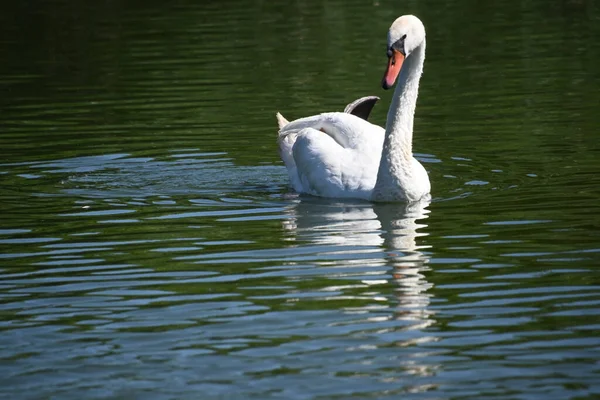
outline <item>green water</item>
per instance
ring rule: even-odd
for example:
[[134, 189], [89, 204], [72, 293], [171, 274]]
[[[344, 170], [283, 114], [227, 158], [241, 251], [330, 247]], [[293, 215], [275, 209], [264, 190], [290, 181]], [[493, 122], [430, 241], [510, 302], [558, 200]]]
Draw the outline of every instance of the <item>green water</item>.
[[[50, 0], [0, 5], [0, 397], [8, 399], [231, 398], [341, 399], [358, 398], [477, 399], [590, 399], [600, 397], [600, 113], [600, 7], [591, 0], [493, 2], [387, 1], [198, 2], [189, 0], [171, 2]], [[342, 110], [346, 103], [365, 95], [381, 96], [371, 120], [383, 126], [391, 94], [378, 87], [385, 65], [385, 35], [393, 19], [409, 12], [419, 16], [427, 28], [427, 54], [416, 116], [414, 149], [431, 176], [433, 201], [424, 208], [299, 197], [289, 191], [286, 171], [277, 155], [275, 111], [291, 119], [324, 111]]]

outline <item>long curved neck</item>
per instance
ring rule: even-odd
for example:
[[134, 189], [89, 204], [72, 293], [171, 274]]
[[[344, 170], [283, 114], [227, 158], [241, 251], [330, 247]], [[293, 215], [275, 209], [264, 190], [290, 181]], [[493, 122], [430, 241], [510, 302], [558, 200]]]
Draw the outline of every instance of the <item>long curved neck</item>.
[[386, 126], [386, 143], [389, 146], [384, 146], [383, 154], [387, 151], [392, 150], [389, 145], [397, 144], [401, 145], [401, 149], [412, 157], [412, 141], [414, 117], [419, 86], [420, 78], [423, 70], [423, 66], [425, 55], [425, 40], [423, 43], [412, 52], [406, 59], [398, 79], [397, 85], [395, 89], [390, 107], [388, 111]]
[[[424, 40], [404, 61], [388, 113], [387, 118], [385, 136], [380, 164], [373, 197], [381, 197], [396, 196], [405, 197], [406, 188], [410, 183], [412, 168], [412, 147], [413, 125], [420, 78], [423, 70], [426, 44]], [[394, 194], [388, 192], [400, 192]]]

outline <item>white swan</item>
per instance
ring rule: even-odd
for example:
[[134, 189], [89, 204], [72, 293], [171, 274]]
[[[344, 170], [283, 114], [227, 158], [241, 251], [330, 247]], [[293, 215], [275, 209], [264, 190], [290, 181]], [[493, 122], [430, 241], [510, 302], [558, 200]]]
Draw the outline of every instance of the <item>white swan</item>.
[[398, 83], [388, 112], [386, 130], [355, 115], [338, 112], [325, 113], [289, 122], [278, 112], [279, 134], [278, 139], [280, 155], [287, 168], [291, 183], [295, 191], [323, 197], [364, 199], [375, 201], [416, 201], [430, 195], [430, 183], [426, 170], [412, 155], [413, 123], [419, 84], [425, 56], [425, 28], [417, 16], [405, 15], [395, 20], [389, 30], [387, 47], [388, 64], [382, 83], [384, 89], [391, 88], [398, 77]]

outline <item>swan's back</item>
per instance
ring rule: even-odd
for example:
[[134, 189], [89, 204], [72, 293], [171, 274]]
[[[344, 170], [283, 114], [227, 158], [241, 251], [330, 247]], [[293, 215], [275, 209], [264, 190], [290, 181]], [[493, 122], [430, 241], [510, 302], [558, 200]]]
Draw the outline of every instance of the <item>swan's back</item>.
[[286, 166], [292, 186], [297, 192], [326, 197], [368, 199], [375, 184], [385, 130], [356, 116], [345, 113], [333, 112], [299, 119], [284, 125], [280, 130], [278, 139], [281, 158]]

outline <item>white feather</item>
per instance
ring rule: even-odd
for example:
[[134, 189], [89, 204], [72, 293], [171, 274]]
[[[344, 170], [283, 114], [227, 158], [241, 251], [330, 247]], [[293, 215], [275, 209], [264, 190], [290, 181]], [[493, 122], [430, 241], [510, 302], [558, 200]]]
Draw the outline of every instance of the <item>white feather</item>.
[[388, 34], [388, 42], [394, 44], [404, 37], [406, 56], [388, 114], [386, 129], [380, 127], [351, 114], [338, 112], [325, 113], [288, 122], [281, 114], [277, 113], [278, 124], [280, 129], [278, 139], [280, 156], [287, 168], [292, 188], [298, 192], [324, 197], [341, 198], [356, 198], [377, 201], [417, 201], [429, 195], [430, 183], [426, 170], [412, 155], [412, 130], [419, 83], [425, 55], [425, 30], [419, 19], [413, 16], [402, 16], [395, 21]]

